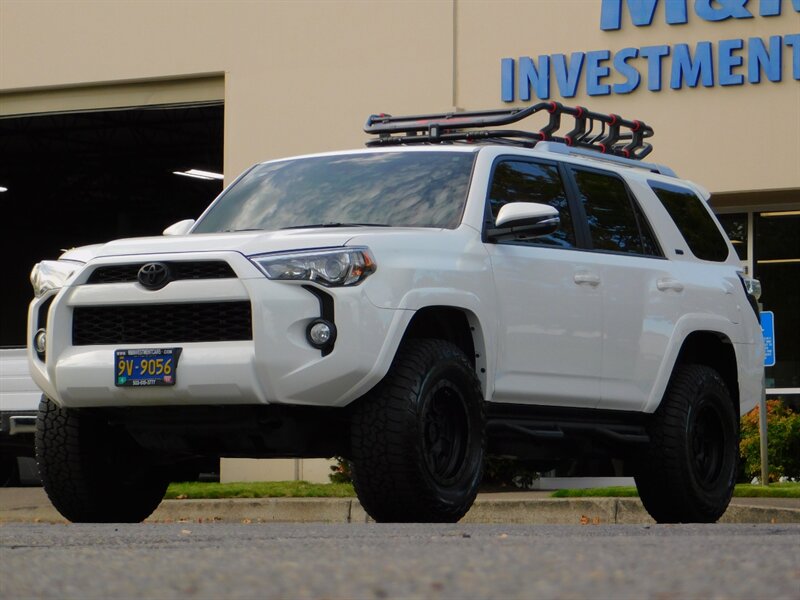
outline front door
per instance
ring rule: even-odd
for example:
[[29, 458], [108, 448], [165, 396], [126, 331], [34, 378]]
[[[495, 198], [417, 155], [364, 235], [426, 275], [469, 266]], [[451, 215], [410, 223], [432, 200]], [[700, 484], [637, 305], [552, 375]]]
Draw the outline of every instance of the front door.
[[559, 210], [561, 227], [552, 235], [530, 239], [486, 244], [492, 262], [498, 301], [498, 349], [494, 401], [584, 407], [594, 407], [600, 399], [602, 366], [602, 324], [603, 318], [601, 273], [597, 255], [579, 249], [573, 215], [558, 165], [550, 162], [507, 157], [496, 160], [490, 186], [487, 227], [491, 227], [501, 206], [510, 202], [533, 202], [552, 205]]

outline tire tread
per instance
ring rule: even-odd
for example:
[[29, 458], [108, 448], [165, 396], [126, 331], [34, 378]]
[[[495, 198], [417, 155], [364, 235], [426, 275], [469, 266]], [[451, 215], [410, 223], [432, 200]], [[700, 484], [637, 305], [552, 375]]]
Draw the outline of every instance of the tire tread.
[[[470, 363], [457, 347], [447, 341], [430, 339], [411, 339], [401, 347], [388, 374], [380, 384], [360, 402], [351, 422], [351, 445], [354, 485], [361, 504], [372, 517], [381, 522], [456, 522], [468, 511], [475, 499], [483, 468], [482, 452], [485, 447], [484, 416], [480, 384]], [[423, 374], [435, 363], [442, 360], [454, 361], [471, 375], [471, 393], [479, 399], [481, 460], [475, 483], [464, 497], [453, 503], [445, 503], [426, 481], [422, 473], [425, 468], [424, 459], [414, 441], [416, 429], [416, 401], [424, 381]]]
[[[721, 398], [727, 404], [731, 414], [735, 413], [727, 387], [717, 372], [705, 365], [689, 364], [676, 367], [664, 397], [649, 426], [650, 446], [636, 473], [635, 478], [640, 497], [646, 509], [658, 523], [695, 522], [716, 522], [726, 510], [733, 492], [733, 484], [736, 471], [736, 459], [733, 460], [733, 472], [728, 486], [714, 497], [699, 492], [693, 484], [693, 478], [687, 454], [687, 441], [684, 435], [693, 405], [700, 389], [705, 389]], [[738, 446], [733, 454], [738, 457]]]

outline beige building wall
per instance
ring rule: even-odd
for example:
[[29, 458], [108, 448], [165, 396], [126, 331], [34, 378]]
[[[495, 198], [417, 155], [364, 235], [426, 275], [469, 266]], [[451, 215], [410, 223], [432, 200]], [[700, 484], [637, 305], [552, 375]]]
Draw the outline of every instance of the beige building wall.
[[220, 482], [224, 483], [248, 481], [289, 481], [294, 480], [307, 481], [313, 483], [330, 483], [329, 476], [332, 472], [330, 467], [336, 463], [323, 459], [276, 459], [272, 460], [250, 459], [222, 459], [221, 464]]
[[[365, 138], [360, 127], [371, 112], [410, 113], [500, 107], [500, 58], [581, 51], [682, 43], [800, 33], [800, 16], [786, 0], [781, 16], [708, 22], [696, 17], [689, 0], [689, 24], [666, 26], [662, 0], [650, 27], [634, 27], [624, 11], [621, 31], [600, 30], [600, 0], [463, 1], [455, 0], [357, 2], [336, 0], [171, 2], [140, 0], [0, 0], [0, 92], [25, 91], [33, 98], [59, 87], [139, 81], [174, 81], [211, 74], [224, 81], [225, 119], [225, 171], [229, 178], [256, 161], [286, 155], [361, 146]], [[631, 94], [587, 97], [582, 83], [577, 96], [566, 101], [647, 121], [656, 130], [653, 158], [718, 193], [800, 188], [800, 84], [792, 76], [792, 49], [783, 47], [783, 81], [738, 86], [671, 90], [667, 82], [659, 93], [649, 92], [644, 84]], [[0, 96], [0, 113], [9, 111], [5, 94]], [[645, 58], [630, 61], [645, 73]], [[757, 15], [758, 1], [751, 0], [747, 7]], [[17, 110], [22, 97], [18, 92], [12, 110]], [[605, 83], [617, 83], [621, 78], [611, 76]], [[84, 99], [91, 105], [91, 88]], [[554, 81], [553, 98], [559, 100]]]
[[[548, 54], [647, 46], [800, 33], [800, 17], [786, 0], [782, 16], [710, 23], [695, 17], [690, 0], [688, 25], [666, 26], [661, 1], [651, 27], [634, 27], [625, 13], [621, 31], [600, 30], [600, 0], [403, 0], [361, 1], [327, 0], [290, 1], [38, 0], [0, 0], [0, 115], [223, 99], [225, 103], [225, 174], [228, 181], [254, 162], [281, 156], [361, 146], [366, 138], [361, 129], [368, 114], [378, 112], [402, 114], [501, 107], [501, 59]], [[570, 103], [646, 121], [656, 132], [651, 160], [664, 163], [735, 204], [738, 193], [761, 203], [761, 196], [750, 192], [783, 190], [779, 197], [790, 203], [800, 203], [800, 83], [793, 78], [791, 48], [783, 48], [782, 82], [738, 86], [671, 90], [667, 80], [659, 93], [647, 91], [645, 82], [632, 94], [588, 97], [583, 82]], [[328, 461], [273, 462], [277, 479], [301, 471], [307, 479], [327, 481]], [[225, 480], [267, 477], [267, 473], [248, 461], [225, 461]], [[643, 58], [630, 62], [646, 73]], [[560, 99], [553, 79], [553, 99]], [[757, 14], [757, 1], [747, 5]]]

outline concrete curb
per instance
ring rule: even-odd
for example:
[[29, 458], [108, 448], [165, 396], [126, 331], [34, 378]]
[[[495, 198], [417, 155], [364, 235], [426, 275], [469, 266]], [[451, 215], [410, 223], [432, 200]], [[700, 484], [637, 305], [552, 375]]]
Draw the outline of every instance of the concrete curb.
[[[181, 522], [218, 522], [261, 523], [280, 522], [303, 523], [366, 523], [372, 521], [355, 498], [265, 498], [260, 499], [186, 500], [165, 500], [146, 522], [158, 523]], [[637, 498], [572, 498], [500, 499], [479, 497], [469, 512], [461, 522], [475, 524], [573, 524], [577, 525], [624, 524], [655, 524]], [[768, 506], [751, 506], [740, 502], [732, 505], [719, 522], [760, 524], [779, 523], [800, 523], [800, 508]], [[0, 523], [21, 522], [66, 523], [65, 519], [48, 503], [47, 505], [19, 506], [8, 509], [0, 508]]]
[[[356, 499], [336, 498], [323, 499], [307, 498], [269, 498], [254, 500], [168, 500], [163, 502], [149, 520], [155, 522], [181, 521], [280, 522], [365, 523], [372, 521]], [[637, 498], [507, 499], [478, 499], [461, 523], [508, 524], [656, 524]], [[800, 509], [794, 508], [755, 506], [732, 504], [721, 519], [720, 523], [800, 523]]]

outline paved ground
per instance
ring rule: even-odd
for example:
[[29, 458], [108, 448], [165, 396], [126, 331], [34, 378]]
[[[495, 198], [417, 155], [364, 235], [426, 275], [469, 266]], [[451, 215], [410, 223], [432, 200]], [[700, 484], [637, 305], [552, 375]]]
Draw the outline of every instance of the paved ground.
[[686, 525], [674, 526], [618, 525], [582, 526], [532, 525], [222, 524], [49, 525], [22, 523], [0, 525], [0, 597], [5, 599], [30, 598], [376, 598], [653, 598], [664, 600], [694, 598], [760, 598], [796, 600], [800, 594], [800, 525]]
[[[469, 523], [546, 524], [654, 524], [637, 498], [597, 498], [551, 499], [548, 492], [512, 492], [480, 494], [474, 506], [462, 522]], [[155, 522], [292, 522], [363, 523], [369, 520], [356, 499], [346, 498], [317, 499], [313, 498], [277, 499], [197, 500], [165, 500], [148, 521]], [[800, 499], [762, 498], [735, 498], [721, 521], [731, 523], [800, 523]], [[0, 522], [65, 522], [49, 502], [42, 488], [0, 488]]]

